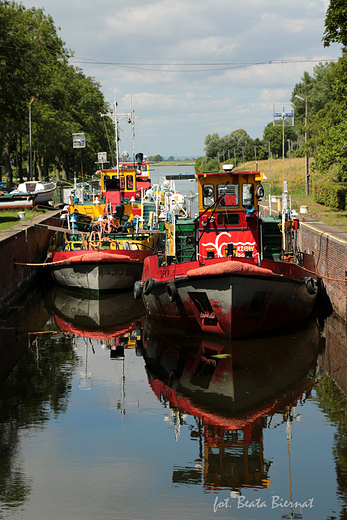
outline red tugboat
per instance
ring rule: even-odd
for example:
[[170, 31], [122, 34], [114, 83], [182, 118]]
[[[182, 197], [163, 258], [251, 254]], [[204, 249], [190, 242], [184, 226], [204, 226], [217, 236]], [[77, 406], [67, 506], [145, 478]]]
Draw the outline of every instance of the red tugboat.
[[318, 283], [313, 255], [297, 251], [297, 230], [300, 222], [290, 220], [290, 214], [286, 207], [286, 193], [284, 193], [282, 217], [260, 217], [258, 201], [265, 195], [262, 185], [263, 175], [258, 172], [234, 171], [231, 165], [225, 165], [223, 171], [217, 172], [197, 173], [199, 204], [199, 215], [194, 219], [173, 219], [161, 225], [165, 237], [165, 247], [162, 253], [145, 259], [142, 280], [134, 285], [134, 297], [142, 295], [146, 309], [152, 317], [171, 326], [192, 331], [201, 331], [226, 337], [235, 338], [260, 333], [292, 324], [310, 315], [315, 305]]

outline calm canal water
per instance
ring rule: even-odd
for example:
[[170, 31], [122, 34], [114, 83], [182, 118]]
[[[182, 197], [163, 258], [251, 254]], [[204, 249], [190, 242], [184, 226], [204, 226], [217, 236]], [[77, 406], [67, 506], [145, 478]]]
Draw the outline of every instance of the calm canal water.
[[96, 300], [45, 283], [18, 306], [9, 309], [0, 319], [0, 518], [12, 520], [65, 520], [221, 519], [274, 520], [291, 511], [290, 500], [296, 505], [294, 512], [301, 512], [303, 519], [340, 520], [347, 518], [347, 390], [346, 325], [332, 316], [322, 328], [314, 318], [294, 328], [260, 338], [229, 341], [207, 336], [191, 335], [159, 325], [147, 318], [141, 301], [135, 301], [130, 293], [109, 296]]

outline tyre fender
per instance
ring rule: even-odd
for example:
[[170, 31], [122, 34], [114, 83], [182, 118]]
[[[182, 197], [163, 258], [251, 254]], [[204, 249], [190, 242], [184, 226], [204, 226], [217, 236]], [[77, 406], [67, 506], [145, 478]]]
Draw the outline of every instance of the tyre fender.
[[166, 286], [166, 291], [170, 302], [175, 302], [178, 296], [178, 291], [176, 286], [175, 283], [171, 282], [169, 282]]
[[316, 294], [317, 290], [317, 286], [314, 280], [310, 277], [309, 277], [305, 279], [305, 283], [307, 290], [310, 295], [312, 295]]
[[145, 295], [149, 295], [151, 292], [154, 286], [155, 280], [151, 278], [148, 278], [145, 282], [143, 288], [143, 294]]

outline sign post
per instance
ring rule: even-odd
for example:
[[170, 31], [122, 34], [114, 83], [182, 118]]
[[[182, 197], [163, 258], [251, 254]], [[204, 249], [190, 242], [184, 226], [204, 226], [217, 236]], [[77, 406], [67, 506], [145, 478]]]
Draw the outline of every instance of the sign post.
[[283, 103], [281, 104], [282, 108], [280, 111], [278, 106], [273, 102], [273, 125], [276, 126], [282, 125], [282, 176], [283, 190], [284, 188], [284, 141], [284, 126], [294, 126], [294, 111], [291, 104], [286, 105]]
[[85, 135], [84, 133], [74, 133], [72, 134], [73, 138], [73, 148], [80, 148], [81, 165], [82, 183], [82, 187], [84, 184], [84, 175], [83, 171], [82, 152], [82, 148], [85, 148], [86, 144]]
[[108, 163], [109, 161], [107, 159], [107, 152], [98, 152], [98, 164], [101, 164], [101, 168], [103, 171], [104, 167], [104, 163]]

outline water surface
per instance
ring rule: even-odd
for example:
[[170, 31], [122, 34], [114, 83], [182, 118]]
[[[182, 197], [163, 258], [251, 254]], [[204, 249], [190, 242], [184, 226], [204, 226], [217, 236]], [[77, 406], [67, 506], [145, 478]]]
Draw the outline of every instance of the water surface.
[[94, 301], [58, 288], [52, 288], [43, 295], [32, 296], [21, 309], [10, 309], [2, 322], [1, 353], [13, 349], [7, 369], [3, 363], [0, 405], [0, 517], [11, 519], [155, 519], [198, 518], [277, 519], [288, 510], [288, 501], [297, 502], [305, 519], [344, 518], [346, 499], [346, 397], [325, 370], [339, 377], [339, 386], [343, 388], [345, 377], [345, 352], [341, 351], [343, 326], [333, 317], [322, 332], [314, 319], [293, 329], [260, 338], [232, 342], [163, 328], [144, 315], [142, 303], [131, 298], [131, 293]]

